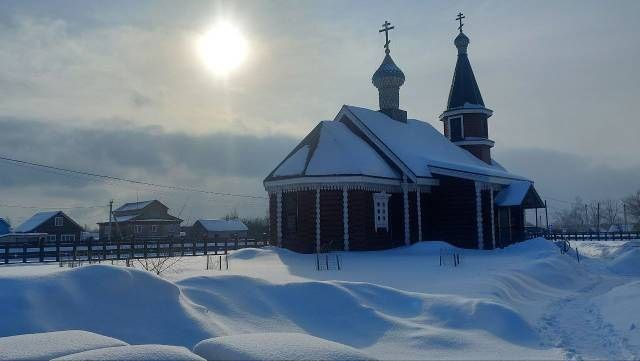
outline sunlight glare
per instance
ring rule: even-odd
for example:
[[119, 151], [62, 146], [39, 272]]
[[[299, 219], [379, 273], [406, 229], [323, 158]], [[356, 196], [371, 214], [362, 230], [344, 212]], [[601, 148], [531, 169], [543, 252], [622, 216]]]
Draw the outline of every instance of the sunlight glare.
[[236, 26], [227, 21], [221, 21], [204, 32], [198, 39], [197, 44], [198, 52], [207, 69], [217, 75], [222, 76], [228, 75], [239, 67], [245, 60], [247, 56], [249, 46], [245, 37]]

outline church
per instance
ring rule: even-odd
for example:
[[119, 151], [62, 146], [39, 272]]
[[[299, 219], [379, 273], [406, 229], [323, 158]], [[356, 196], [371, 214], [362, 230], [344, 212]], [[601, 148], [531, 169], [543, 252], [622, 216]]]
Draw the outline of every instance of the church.
[[272, 243], [291, 250], [307, 253], [337, 250], [375, 250], [396, 247], [422, 241], [441, 240], [462, 248], [489, 249], [501, 248], [525, 238], [525, 210], [545, 207], [531, 180], [508, 171], [492, 158], [491, 150], [495, 143], [489, 136], [489, 120], [493, 113], [484, 103], [470, 63], [467, 51], [470, 40], [462, 31], [462, 14], [458, 14], [460, 25], [454, 44], [457, 49], [457, 59], [446, 108], [438, 117], [444, 127], [442, 133], [427, 122], [411, 118], [400, 106], [399, 94], [406, 77], [390, 55], [388, 32], [395, 27], [386, 21], [382, 28], [386, 38], [384, 59], [371, 78], [379, 94], [379, 111], [344, 104], [332, 121], [321, 121], [275, 168], [264, 180], [264, 186], [269, 195], [270, 230]]

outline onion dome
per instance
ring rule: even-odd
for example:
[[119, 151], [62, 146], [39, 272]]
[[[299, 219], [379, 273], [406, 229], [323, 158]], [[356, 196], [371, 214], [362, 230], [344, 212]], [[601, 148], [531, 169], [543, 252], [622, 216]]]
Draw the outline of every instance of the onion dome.
[[469, 45], [470, 41], [470, 39], [462, 32], [461, 31], [457, 37], [456, 37], [454, 41], [454, 45], [457, 47], [459, 55], [460, 54], [466, 54], [468, 45]]
[[405, 80], [405, 76], [401, 69], [397, 66], [389, 54], [387, 53], [385, 56], [383, 61], [379, 67], [375, 72], [372, 77], [372, 82], [375, 87], [379, 89], [383, 88], [394, 87], [398, 88], [403, 85]]

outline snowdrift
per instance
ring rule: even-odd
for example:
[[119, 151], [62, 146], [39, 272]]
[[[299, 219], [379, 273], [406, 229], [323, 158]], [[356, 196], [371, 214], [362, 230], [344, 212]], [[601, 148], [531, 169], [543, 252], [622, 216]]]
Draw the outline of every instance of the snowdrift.
[[215, 327], [211, 323], [205, 329], [193, 315], [194, 310], [182, 296], [178, 287], [147, 272], [113, 266], [93, 265], [41, 276], [11, 277], [0, 277], [0, 304], [5, 315], [12, 315], [0, 321], [0, 336], [63, 330], [81, 329], [117, 338], [132, 344], [159, 343], [190, 346], [205, 338], [216, 336], [216, 332], [208, 331]]
[[101, 360], [108, 361], [113, 360], [136, 361], [176, 361], [180, 360], [191, 361], [203, 361], [203, 358], [200, 357], [183, 347], [162, 345], [131, 345], [124, 346], [104, 348], [87, 351], [68, 355], [54, 359], [54, 361], [73, 360], [81, 361], [86, 360]]
[[257, 334], [246, 334], [214, 338], [202, 341], [193, 348], [195, 353], [210, 361], [215, 360], [365, 360], [373, 358], [351, 347], [319, 338], [299, 333], [259, 333]]
[[[125, 342], [108, 337], [85, 331], [73, 330], [71, 331], [62, 331], [45, 333], [20, 335], [0, 338], [0, 360], [49, 360], [61, 356], [79, 352], [101, 348], [119, 346], [127, 346]], [[2, 322], [8, 319], [3, 317]]]
[[612, 260], [609, 265], [609, 269], [614, 272], [622, 275], [629, 276], [640, 276], [640, 247], [629, 247], [623, 251]]

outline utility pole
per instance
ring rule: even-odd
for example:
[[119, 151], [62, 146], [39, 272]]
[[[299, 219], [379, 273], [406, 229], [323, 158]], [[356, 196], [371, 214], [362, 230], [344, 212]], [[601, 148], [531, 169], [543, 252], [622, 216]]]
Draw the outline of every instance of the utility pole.
[[109, 205], [109, 225], [108, 240], [110, 244], [111, 242], [112, 224], [112, 212], [113, 200], [110, 200]]
[[623, 210], [624, 222], [624, 226], [623, 231], [628, 233], [629, 229], [627, 221], [627, 219], [626, 204], [623, 200]]
[[599, 235], [600, 231], [600, 202], [598, 202], [597, 207], [597, 232]]
[[546, 225], [547, 231], [551, 230], [549, 228], [548, 211], [547, 205], [547, 201], [545, 199], [545, 215]]

